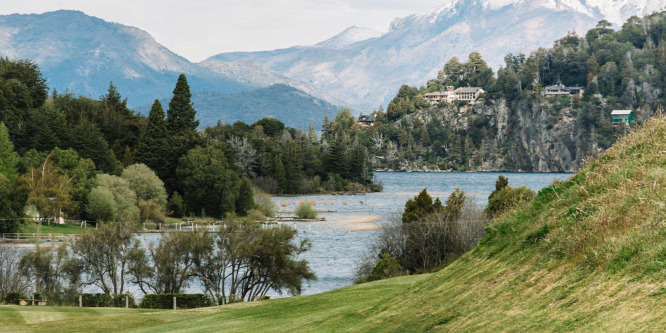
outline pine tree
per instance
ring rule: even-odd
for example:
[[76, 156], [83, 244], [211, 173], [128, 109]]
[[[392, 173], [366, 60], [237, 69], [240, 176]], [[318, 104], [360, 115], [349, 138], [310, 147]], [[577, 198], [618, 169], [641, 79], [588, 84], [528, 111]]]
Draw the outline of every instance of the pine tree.
[[443, 210], [444, 215], [448, 221], [455, 221], [461, 216], [465, 201], [466, 197], [464, 192], [456, 188], [454, 192], [452, 192], [446, 202], [446, 205]]
[[280, 156], [276, 154], [274, 157], [274, 171], [273, 176], [280, 186], [281, 192], [285, 192], [288, 186], [288, 183], [285, 169]]
[[284, 149], [282, 159], [286, 177], [286, 187], [281, 188], [285, 193], [294, 194], [298, 192], [298, 186], [302, 179], [302, 157], [298, 145], [293, 141], [289, 141]]
[[173, 91], [173, 97], [170, 102], [167, 112], [166, 124], [168, 133], [168, 143], [169, 149], [165, 161], [165, 174], [163, 180], [168, 191], [170, 193], [179, 188], [176, 173], [179, 159], [187, 153], [187, 151], [195, 147], [198, 142], [198, 135], [196, 131], [199, 121], [195, 120], [196, 115], [196, 111], [192, 106], [190, 89], [184, 74], [181, 74]]
[[347, 173], [349, 164], [346, 155], [346, 148], [343, 144], [341, 139], [337, 138], [329, 148], [327, 153], [326, 164], [328, 167], [328, 171], [332, 173], [338, 174], [344, 177]]
[[352, 179], [356, 181], [362, 182], [364, 181], [363, 177], [364, 169], [366, 166], [367, 155], [366, 152], [366, 148], [357, 142], [354, 146], [351, 156], [350, 165], [350, 175]]
[[243, 178], [240, 183], [238, 197], [235, 204], [236, 212], [238, 215], [243, 216], [247, 215], [248, 211], [254, 208], [255, 204], [253, 196], [253, 192], [251, 183], [247, 178]]
[[127, 99], [123, 99], [114, 84], [110, 82], [108, 92], [100, 98], [102, 108], [98, 116], [97, 122], [100, 126], [100, 130], [104, 133], [105, 138], [117, 157], [122, 157], [124, 153], [125, 147], [135, 148], [138, 142], [141, 130], [141, 117], [127, 107]]
[[313, 145], [317, 145], [319, 141], [313, 124], [311, 123], [309, 127], [308, 135], [308, 139], [309, 143]]
[[329, 120], [328, 115], [325, 115], [323, 122], [322, 129], [322, 139], [325, 140], [330, 140], [331, 124]]
[[170, 102], [167, 112], [167, 128], [172, 135], [183, 135], [190, 132], [194, 132], [199, 125], [199, 121], [195, 119], [196, 115], [196, 111], [193, 107], [191, 100], [191, 93], [185, 74], [180, 74], [173, 92], [173, 97]]
[[[415, 198], [407, 200], [402, 216], [402, 223], [409, 223], [417, 221], [420, 219], [424, 218], [433, 212], [436, 206], [433, 203], [432, 197], [427, 193], [427, 188], [424, 188]], [[441, 202], [439, 204], [441, 207]]]
[[150, 169], [154, 170], [160, 179], [165, 180], [168, 175], [168, 171], [166, 168], [169, 164], [166, 159], [169, 155], [168, 150], [168, 134], [164, 111], [160, 102], [156, 99], [152, 106], [151, 110], [148, 117], [145, 130], [142, 136], [135, 153], [135, 161], [146, 164]]

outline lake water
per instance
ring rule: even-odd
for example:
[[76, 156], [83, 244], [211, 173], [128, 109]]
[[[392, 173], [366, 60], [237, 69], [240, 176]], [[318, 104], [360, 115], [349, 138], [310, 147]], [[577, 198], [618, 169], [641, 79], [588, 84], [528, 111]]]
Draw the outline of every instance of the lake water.
[[[377, 228], [402, 212], [406, 201], [427, 187], [430, 196], [438, 197], [444, 202], [451, 192], [458, 188], [465, 192], [469, 200], [475, 200], [481, 208], [487, 204], [487, 198], [494, 188], [495, 182], [500, 174], [507, 176], [511, 187], [525, 186], [537, 192], [557, 179], [567, 179], [571, 174], [562, 173], [398, 173], [376, 172], [376, 179], [384, 185], [384, 192], [352, 195], [323, 195], [288, 197], [272, 197], [280, 210], [287, 212], [282, 215], [293, 215], [292, 211], [300, 201], [314, 202], [316, 210], [325, 211], [318, 215], [327, 221], [317, 222], [287, 222], [299, 231], [298, 238], [308, 237], [312, 243], [312, 249], [303, 255], [317, 275], [318, 280], [304, 284], [303, 294], [315, 294], [339, 288], [353, 284], [355, 263], [367, 253], [368, 246], [377, 234]], [[145, 234], [139, 237], [146, 243], [159, 240], [159, 234]], [[186, 292], [202, 292], [196, 284], [192, 284]], [[143, 294], [134, 286], [130, 286], [131, 292], [140, 298]], [[279, 295], [271, 291], [269, 295], [274, 298], [287, 295]]]
[[[368, 246], [377, 234], [377, 230], [366, 230], [381, 225], [402, 212], [406, 201], [415, 196], [426, 187], [431, 196], [440, 198], [442, 202], [457, 188], [465, 192], [469, 200], [474, 199], [481, 208], [487, 204], [487, 198], [494, 189], [497, 178], [501, 174], [509, 178], [509, 183], [511, 187], [525, 186], [537, 192], [557, 179], [565, 180], [572, 174], [564, 173], [423, 173], [419, 172], [399, 173], [377, 172], [376, 179], [384, 184], [384, 192], [353, 195], [327, 195], [288, 197], [274, 197], [273, 200], [284, 210], [293, 210], [300, 200], [316, 202], [316, 210], [335, 210], [335, 213], [320, 213], [320, 217], [326, 217], [326, 222], [290, 222], [299, 232], [299, 237], [308, 237], [312, 242], [313, 246], [311, 250], [303, 255], [319, 278], [305, 286], [302, 294], [315, 294], [335, 289], [352, 284], [354, 280], [354, 270], [356, 262], [366, 254]], [[369, 223], [361, 223], [370, 219], [374, 217], [379, 220]]]

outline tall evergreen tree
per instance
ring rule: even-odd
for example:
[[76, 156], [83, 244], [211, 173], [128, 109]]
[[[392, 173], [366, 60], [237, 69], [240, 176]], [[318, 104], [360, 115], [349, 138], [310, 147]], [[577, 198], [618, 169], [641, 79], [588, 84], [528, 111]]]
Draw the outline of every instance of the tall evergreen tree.
[[329, 148], [327, 155], [325, 159], [325, 164], [328, 168], [328, 172], [341, 175], [343, 177], [347, 175], [349, 165], [349, 161], [346, 157], [346, 148], [341, 139], [337, 138]]
[[236, 212], [239, 215], [243, 216], [247, 215], [248, 211], [254, 208], [255, 204], [253, 194], [252, 186], [248, 178], [242, 178], [240, 182], [238, 197], [235, 204]]
[[166, 173], [163, 180], [168, 191], [170, 193], [178, 189], [178, 183], [176, 175], [176, 169], [180, 158], [197, 145], [198, 141], [198, 136], [196, 131], [199, 121], [195, 119], [196, 115], [196, 111], [192, 106], [190, 89], [185, 75], [181, 73], [173, 91], [173, 97], [170, 101], [166, 119], [167, 129], [169, 135], [168, 144], [169, 148], [165, 166]]
[[167, 113], [167, 125], [169, 132], [173, 135], [182, 135], [186, 133], [195, 131], [199, 124], [199, 121], [195, 119], [196, 115], [196, 111], [192, 105], [190, 88], [185, 75], [184, 74], [180, 74], [173, 92], [173, 98], [171, 99]]
[[298, 186], [303, 178], [302, 173], [302, 157], [298, 145], [293, 141], [289, 141], [286, 146], [282, 158], [287, 181], [286, 183], [287, 187], [282, 189], [289, 193], [298, 193]]
[[156, 99], [153, 104], [146, 123], [146, 127], [137, 147], [135, 154], [135, 161], [146, 164], [150, 169], [154, 170], [160, 179], [165, 180], [169, 175], [168, 171], [166, 168], [169, 164], [167, 160], [169, 155], [168, 150], [168, 137], [167, 124], [164, 111], [160, 102]]
[[137, 115], [127, 107], [127, 99], [123, 99], [114, 84], [110, 82], [108, 92], [100, 98], [102, 108], [98, 116], [97, 122], [100, 126], [100, 130], [104, 133], [105, 138], [116, 157], [124, 157], [125, 147], [130, 147], [130, 151], [134, 149], [138, 142], [141, 130], [141, 117]]
[[279, 183], [280, 189], [284, 192], [286, 192], [288, 187], [288, 181], [285, 169], [280, 155], [276, 154], [274, 157], [274, 171], [273, 175], [274, 179]]

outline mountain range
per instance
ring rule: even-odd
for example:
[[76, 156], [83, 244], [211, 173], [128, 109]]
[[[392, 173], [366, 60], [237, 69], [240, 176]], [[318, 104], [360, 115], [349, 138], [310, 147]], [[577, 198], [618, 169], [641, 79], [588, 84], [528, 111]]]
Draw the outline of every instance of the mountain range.
[[[0, 56], [16, 59], [30, 59], [38, 64], [50, 87], [60, 92], [68, 91], [93, 98], [106, 94], [111, 80], [123, 97], [127, 97], [129, 106], [143, 110], [157, 98], [166, 98], [170, 96], [180, 72], [186, 74], [192, 91], [209, 98], [198, 100], [197, 110], [202, 124], [213, 124], [219, 119], [233, 119], [230, 115], [245, 115], [244, 119], [255, 119], [254, 114], [281, 114], [288, 126], [312, 122], [319, 125], [323, 120], [323, 114], [335, 115], [335, 110], [345, 105], [313, 87], [246, 61], [195, 64], [169, 50], [160, 44], [146, 32], [137, 28], [109, 22], [77, 11], [62, 10], [40, 14], [0, 16]], [[242, 108], [244, 105], [233, 105], [224, 101], [237, 99], [236, 94], [266, 89], [274, 85], [288, 86], [293, 89], [271, 89], [271, 94], [253, 93], [252, 97], [258, 99], [252, 104], [258, 107], [272, 105], [271, 109]], [[301, 109], [289, 109], [271, 102], [272, 98], [282, 100], [294, 95], [295, 90], [302, 98], [297, 104]], [[209, 109], [215, 105], [226, 105], [226, 108]], [[314, 114], [304, 119], [297, 118], [302, 114]]]
[[[203, 62], [248, 61], [321, 88], [334, 96], [362, 109], [386, 106], [402, 84], [418, 85], [436, 76], [438, 71], [453, 55], [464, 61], [470, 52], [477, 51], [495, 68], [502, 64], [504, 56], [508, 53], [528, 52], [537, 48], [550, 46], [555, 40], [570, 32], [583, 34], [600, 20], [605, 19], [617, 25], [632, 15], [643, 15], [664, 7], [666, 0], [452, 0], [427, 13], [396, 19], [392, 22], [389, 31], [379, 36], [375, 34], [364, 34], [368, 37], [361, 40], [360, 28], [349, 29], [326, 42], [307, 47], [302, 46], [270, 51], [221, 53], [210, 58]], [[354, 41], [345, 43], [334, 43], [346, 40]]]
[[[206, 124], [224, 120], [254, 119], [261, 115], [271, 115], [284, 120], [288, 126], [320, 125], [324, 114], [332, 115], [332, 111], [348, 105], [353, 111], [365, 113], [381, 105], [386, 106], [402, 84], [418, 85], [436, 76], [439, 69], [454, 55], [464, 62], [471, 51], [478, 51], [494, 69], [501, 65], [506, 54], [524, 52], [549, 45], [569, 32], [584, 33], [603, 18], [617, 25], [632, 15], [641, 15], [664, 8], [666, 0], [448, 0], [445, 4], [429, 12], [395, 19], [386, 33], [354, 26], [331, 38], [311, 46], [301, 46], [269, 51], [220, 53], [198, 63], [193, 63], [162, 46], [146, 32], [137, 28], [109, 22], [77, 11], [64, 10], [40, 14], [0, 16], [0, 56], [31, 59], [38, 64], [48, 81], [49, 86], [61, 92], [66, 90], [95, 98], [105, 93], [111, 80], [131, 106], [143, 110], [156, 98], [164, 99], [169, 97], [179, 73], [185, 73], [196, 98], [195, 105]], [[292, 103], [277, 103], [298, 95], [300, 101]], [[263, 94], [260, 89], [267, 89], [271, 94]]]

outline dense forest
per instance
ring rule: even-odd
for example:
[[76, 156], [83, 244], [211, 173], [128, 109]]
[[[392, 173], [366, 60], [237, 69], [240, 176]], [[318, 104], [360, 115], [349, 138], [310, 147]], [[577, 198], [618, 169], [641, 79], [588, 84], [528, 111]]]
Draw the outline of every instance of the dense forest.
[[[504, 64], [495, 74], [478, 52], [472, 52], [464, 63], [455, 57], [447, 62], [437, 77], [420, 88], [404, 85], [385, 110], [375, 110], [376, 122], [361, 137], [361, 143], [370, 150], [375, 168], [394, 170], [461, 170], [571, 171], [577, 167], [585, 156], [604, 150], [628, 129], [611, 125], [611, 110], [632, 109], [638, 125], [650, 117], [664, 102], [666, 63], [666, 11], [641, 18], [633, 16], [616, 32], [607, 21], [601, 21], [583, 36], [571, 33], [558, 40], [548, 49], [541, 48], [529, 54], [507, 55]], [[422, 95], [443, 90], [446, 86], [460, 87], [477, 86], [486, 90], [473, 106], [461, 100], [450, 104], [444, 101], [432, 106]], [[559, 81], [566, 86], [580, 86], [586, 89], [582, 98], [573, 96], [547, 97], [542, 94], [544, 88]]]
[[[191, 101], [192, 95], [185, 75], [179, 77], [166, 110], [157, 99], [147, 117], [132, 111], [111, 82], [107, 93], [97, 100], [68, 93], [50, 92], [37, 65], [28, 60], [12, 60], [0, 58], [0, 232], [20, 231], [23, 219], [36, 217], [97, 220], [102, 221], [162, 221], [167, 215], [178, 217], [187, 215], [222, 217], [230, 213], [243, 216], [257, 207], [253, 201], [254, 187], [270, 193], [292, 194], [332, 191], [361, 191], [378, 189], [372, 182], [372, 172], [366, 149], [347, 130], [319, 139], [312, 129], [309, 133], [286, 127], [280, 120], [265, 118], [250, 125], [240, 122], [231, 125], [221, 124], [198, 131], [199, 122]], [[353, 120], [348, 110], [341, 112], [334, 123], [344, 116]]]

